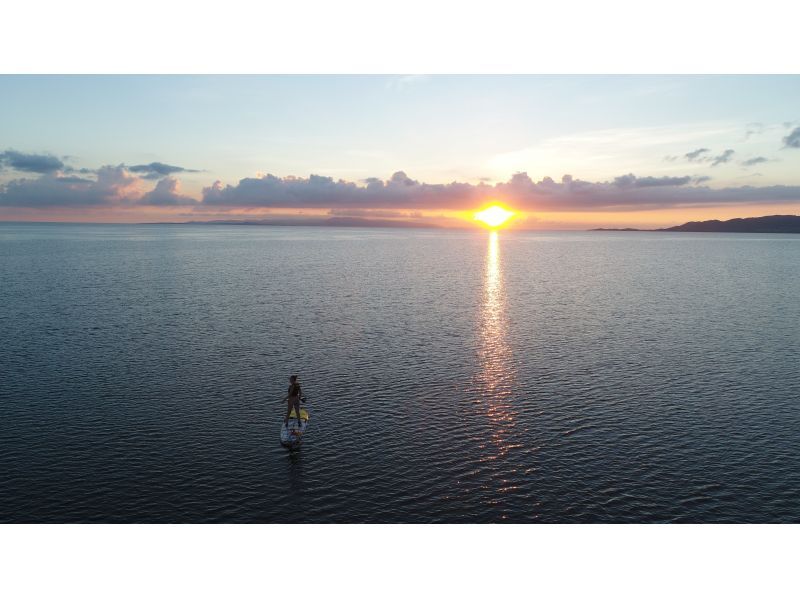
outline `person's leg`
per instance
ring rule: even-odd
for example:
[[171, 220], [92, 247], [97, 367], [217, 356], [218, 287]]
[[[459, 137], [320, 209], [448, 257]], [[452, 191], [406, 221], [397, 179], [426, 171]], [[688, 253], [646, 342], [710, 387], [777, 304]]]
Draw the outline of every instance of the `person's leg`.
[[299, 401], [296, 401], [294, 407], [295, 405], [296, 417], [297, 415], [298, 429], [299, 429], [302, 421], [300, 415], [300, 405]]
[[284, 421], [284, 425], [288, 425], [288, 421], [293, 407], [291, 402], [288, 402], [287, 406], [287, 410]]

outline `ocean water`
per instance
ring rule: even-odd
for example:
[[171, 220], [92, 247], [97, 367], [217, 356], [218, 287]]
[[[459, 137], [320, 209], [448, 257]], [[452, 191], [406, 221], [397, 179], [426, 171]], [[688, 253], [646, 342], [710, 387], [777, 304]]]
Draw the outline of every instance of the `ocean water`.
[[[0, 224], [0, 522], [800, 522], [800, 236], [743, 234], [450, 232], [411, 230], [220, 226]], [[288, 374], [299, 373], [312, 415], [308, 433], [299, 451], [289, 452], [278, 444]]]

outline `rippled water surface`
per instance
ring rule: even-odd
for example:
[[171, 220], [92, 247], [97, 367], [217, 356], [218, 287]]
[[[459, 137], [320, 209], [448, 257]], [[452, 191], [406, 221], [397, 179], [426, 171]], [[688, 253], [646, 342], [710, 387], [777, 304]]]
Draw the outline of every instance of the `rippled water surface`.
[[[800, 236], [663, 233], [502, 233], [265, 227], [0, 224], [0, 522], [800, 522]], [[313, 416], [303, 447], [292, 454], [280, 446], [281, 398], [290, 373], [299, 372]]]

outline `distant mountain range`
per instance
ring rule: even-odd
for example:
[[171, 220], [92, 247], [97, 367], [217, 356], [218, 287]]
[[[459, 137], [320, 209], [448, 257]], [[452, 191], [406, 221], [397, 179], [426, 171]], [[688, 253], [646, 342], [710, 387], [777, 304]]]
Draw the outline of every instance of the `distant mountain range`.
[[[739, 218], [723, 221], [718, 220], [694, 221], [668, 228], [650, 229], [622, 228], [596, 228], [591, 231], [610, 231], [669, 232], [717, 232], [740, 233], [800, 233], [800, 215], [772, 215], [760, 217]], [[388, 219], [380, 219], [336, 216], [332, 217], [304, 218], [280, 217], [256, 220], [223, 220], [186, 222], [185, 224], [230, 225], [295, 226], [373, 227], [388, 228], [441, 228], [431, 223]]]
[[624, 228], [614, 229], [606, 228], [590, 229], [594, 231], [646, 231], [651, 232], [655, 231], [678, 232], [718, 232], [741, 233], [800, 233], [800, 216], [794, 215], [773, 215], [761, 217], [739, 218], [723, 221], [718, 220], [694, 221], [677, 226], [658, 229], [644, 229]]

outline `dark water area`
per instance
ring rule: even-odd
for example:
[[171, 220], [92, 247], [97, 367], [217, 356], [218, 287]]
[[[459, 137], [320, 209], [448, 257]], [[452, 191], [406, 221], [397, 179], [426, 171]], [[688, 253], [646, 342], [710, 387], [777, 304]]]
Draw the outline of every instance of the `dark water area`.
[[[0, 224], [0, 522], [800, 522], [800, 236], [743, 234], [462, 232], [277, 227]], [[290, 453], [278, 443], [288, 374], [299, 373], [313, 415], [302, 448]]]

